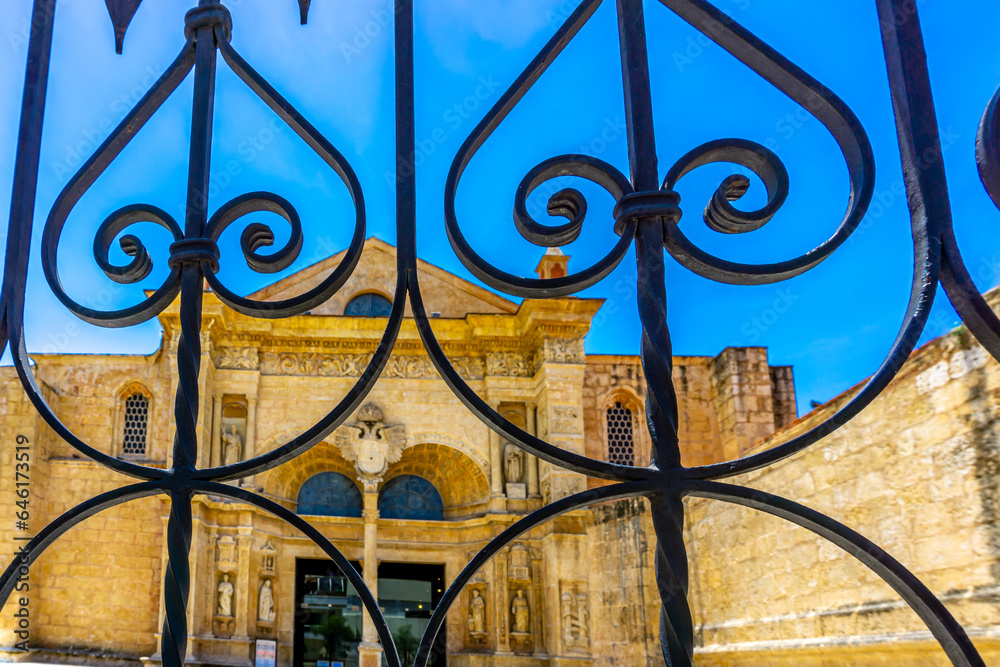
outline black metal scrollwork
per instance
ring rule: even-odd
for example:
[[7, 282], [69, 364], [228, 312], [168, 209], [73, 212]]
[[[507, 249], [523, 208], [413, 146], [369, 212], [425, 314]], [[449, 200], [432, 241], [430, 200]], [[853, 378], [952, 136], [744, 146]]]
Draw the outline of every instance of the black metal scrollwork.
[[[422, 300], [416, 262], [416, 177], [413, 172], [397, 174], [397, 283], [387, 327], [368, 367], [343, 399], [304, 433], [249, 461], [208, 469], [197, 469], [198, 381], [203, 280], [230, 307], [252, 317], [279, 318], [302, 313], [331, 298], [344, 284], [359, 261], [366, 227], [361, 185], [346, 159], [237, 53], [230, 43], [232, 24], [226, 7], [204, 0], [186, 15], [186, 42], [176, 60], [73, 178], [54, 202], [42, 234], [42, 268], [53, 293], [75, 316], [105, 327], [130, 326], [151, 319], [179, 296], [181, 325], [172, 468], [162, 470], [112, 458], [84, 442], [56, 417], [34, 381], [24, 339], [24, 297], [56, 0], [34, 0], [0, 308], [0, 336], [10, 347], [17, 371], [31, 402], [55, 432], [81, 453], [111, 469], [142, 481], [92, 498], [60, 516], [28, 544], [30, 562], [68, 529], [108, 507], [156, 494], [170, 495], [162, 659], [170, 667], [182, 665], [186, 653], [192, 496], [209, 493], [247, 502], [284, 520], [315, 542], [348, 576], [375, 624], [389, 667], [402, 664], [383, 615], [360, 575], [322, 534], [302, 518], [253, 492], [219, 483], [269, 470], [298, 456], [330, 434], [359, 406], [383, 370], [401, 327], [408, 296], [416, 326], [430, 359], [458, 398], [490, 428], [528, 452], [557, 466], [618, 483], [563, 498], [518, 521], [489, 543], [448, 587], [422, 638], [413, 665], [426, 665], [434, 640], [463, 586], [493, 555], [532, 528], [563, 513], [609, 500], [643, 495], [650, 500], [657, 541], [657, 581], [662, 600], [661, 639], [664, 661], [672, 667], [693, 664], [693, 624], [687, 601], [687, 558], [683, 537], [683, 497], [697, 496], [735, 503], [784, 518], [846, 549], [891, 585], [921, 617], [956, 666], [984, 665], [963, 629], [925, 586], [881, 549], [843, 525], [783, 498], [713, 481], [766, 466], [810, 446], [854, 417], [883, 390], [911, 353], [924, 327], [939, 280], [972, 332], [1000, 359], [1000, 323], [973, 286], [955, 242], [919, 22], [894, 20], [905, 0], [877, 0], [911, 212], [916, 263], [909, 306], [898, 336], [878, 371], [844, 407], [817, 427], [777, 447], [740, 460], [686, 469], [681, 463], [665, 283], [664, 252], [698, 275], [729, 284], [760, 284], [784, 280], [810, 270], [837, 249], [858, 226], [872, 197], [875, 159], [861, 123], [837, 96], [705, 0], [661, 0], [662, 5], [688, 22], [815, 116], [834, 137], [848, 166], [848, 207], [834, 235], [803, 256], [772, 264], [740, 264], [709, 255], [683, 235], [680, 185], [685, 174], [714, 161], [742, 165], [763, 182], [768, 198], [761, 208], [747, 212], [734, 206], [751, 184], [744, 175], [726, 177], [704, 208], [703, 220], [716, 233], [739, 234], [761, 228], [779, 212], [789, 192], [789, 176], [777, 154], [743, 138], [713, 140], [683, 155], [659, 182], [642, 0], [616, 0], [629, 142], [630, 176], [601, 160], [585, 155], [561, 155], [542, 162], [525, 175], [514, 195], [513, 222], [523, 238], [540, 247], [559, 247], [575, 240], [588, 222], [588, 202], [579, 190], [564, 188], [548, 199], [548, 212], [567, 221], [554, 225], [536, 221], [525, 204], [539, 186], [563, 175], [583, 178], [599, 186], [616, 201], [609, 224], [620, 237], [603, 258], [574, 275], [547, 279], [524, 278], [502, 271], [478, 255], [461, 232], [454, 202], [462, 176], [480, 148], [594, 14], [602, 0], [584, 0], [480, 122], [458, 151], [445, 185], [445, 228], [461, 262], [485, 284], [517, 297], [553, 297], [574, 294], [606, 278], [636, 243], [638, 306], [642, 325], [641, 358], [648, 386], [646, 422], [654, 448], [650, 467], [621, 466], [567, 452], [514, 426], [474, 392], [453, 367], [435, 337]], [[274, 229], [251, 219], [240, 235], [242, 257], [255, 272], [277, 272], [294, 263], [306, 241], [293, 204], [272, 193], [254, 192], [231, 199], [208, 217], [207, 184], [214, 110], [214, 79], [218, 56], [337, 173], [355, 203], [354, 235], [344, 258], [318, 285], [295, 297], [278, 302], [251, 300], [228, 289], [216, 276], [223, 261], [217, 242], [226, 229], [260, 212], [279, 216], [290, 227], [289, 241], [268, 255], [259, 251], [274, 244]], [[149, 277], [157, 251], [125, 231], [138, 222], [155, 223], [170, 233], [166, 279], [141, 303], [114, 311], [89, 309], [69, 296], [60, 281], [57, 252], [62, 231], [73, 207], [192, 71], [195, 87], [186, 213], [183, 225], [158, 208], [138, 203], [115, 211], [97, 228], [94, 258], [109, 279], [130, 285]], [[395, 0], [397, 164], [407, 164], [414, 151], [413, 0]], [[1000, 93], [982, 117], [977, 155], [984, 186], [1000, 206]], [[140, 0], [106, 0], [119, 50]], [[11, 594], [18, 561], [0, 574], [0, 604]], [[114, 239], [130, 260], [119, 267], [109, 257]], [[301, 23], [306, 23], [310, 0], [298, 0]]]

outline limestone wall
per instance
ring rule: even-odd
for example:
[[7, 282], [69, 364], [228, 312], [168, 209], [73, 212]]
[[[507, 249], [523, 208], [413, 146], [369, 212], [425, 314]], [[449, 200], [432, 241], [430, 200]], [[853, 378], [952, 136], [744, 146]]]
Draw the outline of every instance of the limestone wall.
[[[847, 524], [887, 550], [941, 597], [980, 647], [989, 665], [997, 661], [1000, 632], [1000, 534], [997, 529], [1000, 479], [1000, 368], [968, 335], [958, 331], [926, 345], [914, 354], [888, 389], [866, 411], [815, 447], [766, 469], [729, 481], [793, 499]], [[695, 612], [699, 665], [781, 666], [788, 665], [946, 665], [947, 661], [918, 618], [889, 587], [851, 557], [808, 532], [769, 516], [718, 501], [688, 500], [687, 538], [692, 564], [691, 600]], [[848, 401], [852, 391], [804, 417], [759, 446], [764, 449], [811, 428]]]
[[644, 499], [626, 499], [591, 509], [594, 523], [588, 531], [588, 561], [591, 565], [589, 576], [593, 614], [592, 651], [595, 665], [661, 666], [663, 661], [659, 646], [659, 622], [660, 602], [655, 580], [654, 563], [655, 538], [649, 518], [649, 503]]

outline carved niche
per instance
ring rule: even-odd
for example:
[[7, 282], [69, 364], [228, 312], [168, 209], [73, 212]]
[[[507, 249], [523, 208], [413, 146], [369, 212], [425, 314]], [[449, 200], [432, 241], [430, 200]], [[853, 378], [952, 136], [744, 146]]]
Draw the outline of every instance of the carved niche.
[[533, 620], [531, 568], [531, 553], [524, 544], [514, 544], [509, 551], [509, 567], [508, 571], [510, 646], [515, 653], [530, 653], [533, 649], [533, 636], [532, 632]]
[[488, 606], [487, 583], [480, 573], [473, 578], [466, 587], [468, 598], [467, 645], [471, 648], [482, 648], [488, 644]]
[[269, 538], [260, 549], [260, 574], [263, 576], [273, 576], [276, 572], [276, 561], [277, 551]]
[[247, 430], [247, 410], [245, 398], [226, 395], [223, 399], [222, 414], [220, 421], [220, 431], [218, 439], [219, 447], [219, 465], [227, 465], [239, 462], [244, 459]]
[[221, 535], [216, 538], [216, 569], [222, 573], [232, 573], [236, 572], [238, 566], [237, 541], [235, 537], [231, 535]]
[[406, 442], [404, 425], [385, 424], [382, 410], [372, 402], [359, 408], [355, 423], [342, 425], [335, 433], [335, 442], [345, 458], [354, 464], [360, 479], [366, 483], [379, 483], [389, 464], [398, 462]]

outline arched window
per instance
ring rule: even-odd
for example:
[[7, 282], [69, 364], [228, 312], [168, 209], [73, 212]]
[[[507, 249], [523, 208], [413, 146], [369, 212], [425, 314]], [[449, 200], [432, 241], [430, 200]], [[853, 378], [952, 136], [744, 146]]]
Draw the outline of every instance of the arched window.
[[346, 305], [345, 312], [345, 316], [366, 317], [388, 317], [391, 311], [392, 305], [391, 301], [382, 295], [375, 293], [365, 293], [355, 297]]
[[633, 429], [633, 412], [620, 401], [616, 401], [613, 405], [609, 406], [606, 411], [607, 443], [607, 460], [612, 463], [631, 466], [635, 464]]
[[145, 456], [147, 452], [147, 439], [150, 401], [148, 397], [137, 391], [128, 395], [124, 401], [124, 422], [122, 444], [122, 454], [132, 456]]
[[324, 472], [315, 475], [307, 480], [299, 490], [297, 501], [297, 513], [305, 515], [340, 516], [358, 518], [362, 516], [362, 496], [356, 484], [343, 474], [332, 472]]
[[403, 475], [392, 479], [383, 486], [378, 499], [378, 508], [381, 518], [391, 519], [444, 520], [443, 502], [440, 494], [432, 484], [423, 478], [412, 475]]

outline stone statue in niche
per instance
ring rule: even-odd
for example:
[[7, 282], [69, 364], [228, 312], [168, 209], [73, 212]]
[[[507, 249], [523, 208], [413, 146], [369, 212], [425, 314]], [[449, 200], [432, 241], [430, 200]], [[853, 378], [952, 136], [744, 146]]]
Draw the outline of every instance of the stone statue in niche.
[[260, 588], [258, 602], [258, 621], [266, 623], [270, 623], [274, 622], [276, 615], [274, 608], [273, 590], [269, 579], [265, 579]]
[[517, 634], [528, 634], [530, 631], [530, 612], [528, 602], [524, 595], [524, 589], [518, 589], [511, 606], [511, 610], [513, 618], [513, 632]]
[[470, 634], [483, 634], [486, 632], [485, 609], [486, 604], [485, 600], [478, 589], [472, 590], [472, 597], [469, 604], [469, 630]]
[[218, 599], [217, 616], [232, 617], [232, 600], [234, 592], [234, 586], [229, 580], [229, 574], [223, 574], [223, 578], [218, 587]]
[[505, 487], [508, 498], [517, 499], [522, 499], [526, 498], [526, 485], [522, 482], [524, 467], [524, 462], [523, 453], [517, 446], [512, 443], [507, 443], [504, 448], [503, 453], [503, 469], [505, 481]]
[[521, 482], [522, 476], [523, 460], [521, 451], [517, 446], [512, 443], [507, 443], [504, 450], [504, 467], [505, 479], [507, 483], [517, 483]]
[[223, 434], [223, 461], [224, 465], [231, 465], [241, 461], [243, 440], [237, 430], [235, 425], [231, 424]]

